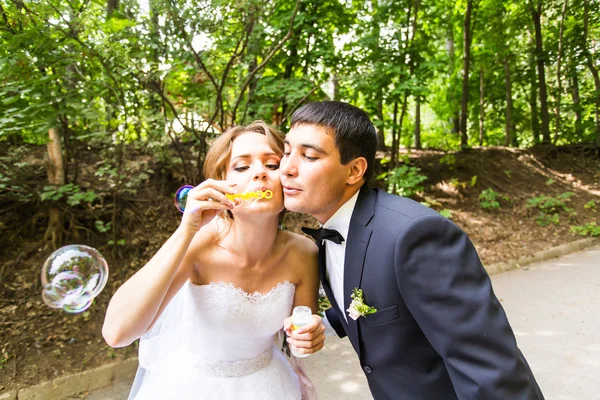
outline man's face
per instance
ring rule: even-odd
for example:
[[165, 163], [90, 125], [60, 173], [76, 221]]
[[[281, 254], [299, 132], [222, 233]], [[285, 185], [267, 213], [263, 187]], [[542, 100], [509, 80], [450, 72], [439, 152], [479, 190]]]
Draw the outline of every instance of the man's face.
[[346, 185], [350, 170], [348, 166], [342, 165], [339, 151], [335, 143], [334, 137], [328, 134], [324, 128], [314, 125], [297, 125], [286, 135], [284, 155], [280, 164], [281, 182], [283, 187], [285, 208], [291, 211], [310, 214], [320, 222], [325, 223], [345, 201]]

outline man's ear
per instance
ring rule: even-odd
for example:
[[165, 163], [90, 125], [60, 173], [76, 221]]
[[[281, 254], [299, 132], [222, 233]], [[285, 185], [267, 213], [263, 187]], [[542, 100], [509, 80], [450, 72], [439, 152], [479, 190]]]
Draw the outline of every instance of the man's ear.
[[346, 182], [349, 185], [353, 185], [360, 182], [367, 170], [368, 166], [367, 160], [363, 157], [357, 157], [349, 163], [349, 167], [350, 167], [348, 176]]

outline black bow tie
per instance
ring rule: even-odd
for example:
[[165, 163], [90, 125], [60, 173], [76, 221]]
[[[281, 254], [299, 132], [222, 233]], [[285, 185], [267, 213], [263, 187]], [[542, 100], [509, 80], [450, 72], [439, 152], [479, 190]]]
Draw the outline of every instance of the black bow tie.
[[305, 227], [301, 227], [302, 231], [308, 235], [312, 236], [319, 245], [323, 239], [329, 240], [337, 244], [344, 242], [344, 238], [337, 230], [325, 228], [322, 227], [318, 229], [313, 229]]

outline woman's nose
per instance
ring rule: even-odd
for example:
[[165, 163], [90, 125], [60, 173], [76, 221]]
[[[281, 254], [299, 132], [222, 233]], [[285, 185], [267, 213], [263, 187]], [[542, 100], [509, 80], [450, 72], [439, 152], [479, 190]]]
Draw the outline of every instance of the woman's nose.
[[263, 170], [263, 172], [259, 172], [255, 174], [254, 179], [258, 180], [262, 180], [266, 179], [266, 174]]
[[267, 178], [267, 173], [264, 166], [262, 164], [259, 166], [255, 167], [254, 178], [256, 180], [263, 180]]

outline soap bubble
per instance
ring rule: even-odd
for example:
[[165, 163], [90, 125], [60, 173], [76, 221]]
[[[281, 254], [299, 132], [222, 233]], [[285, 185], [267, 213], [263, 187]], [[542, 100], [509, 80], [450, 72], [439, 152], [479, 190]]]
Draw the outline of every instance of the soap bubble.
[[78, 313], [84, 311], [92, 304], [93, 300], [105, 287], [108, 277], [108, 266], [106, 261], [96, 249], [83, 245], [68, 245], [57, 250], [50, 255], [43, 265], [41, 273], [41, 279], [43, 287], [42, 298], [45, 304], [53, 308], [61, 308], [68, 313]]
[[185, 211], [185, 207], [187, 200], [188, 195], [190, 190], [194, 188], [192, 187], [194, 186], [186, 185], [178, 189], [176, 193], [175, 194], [174, 200], [176, 208], [182, 213]]

